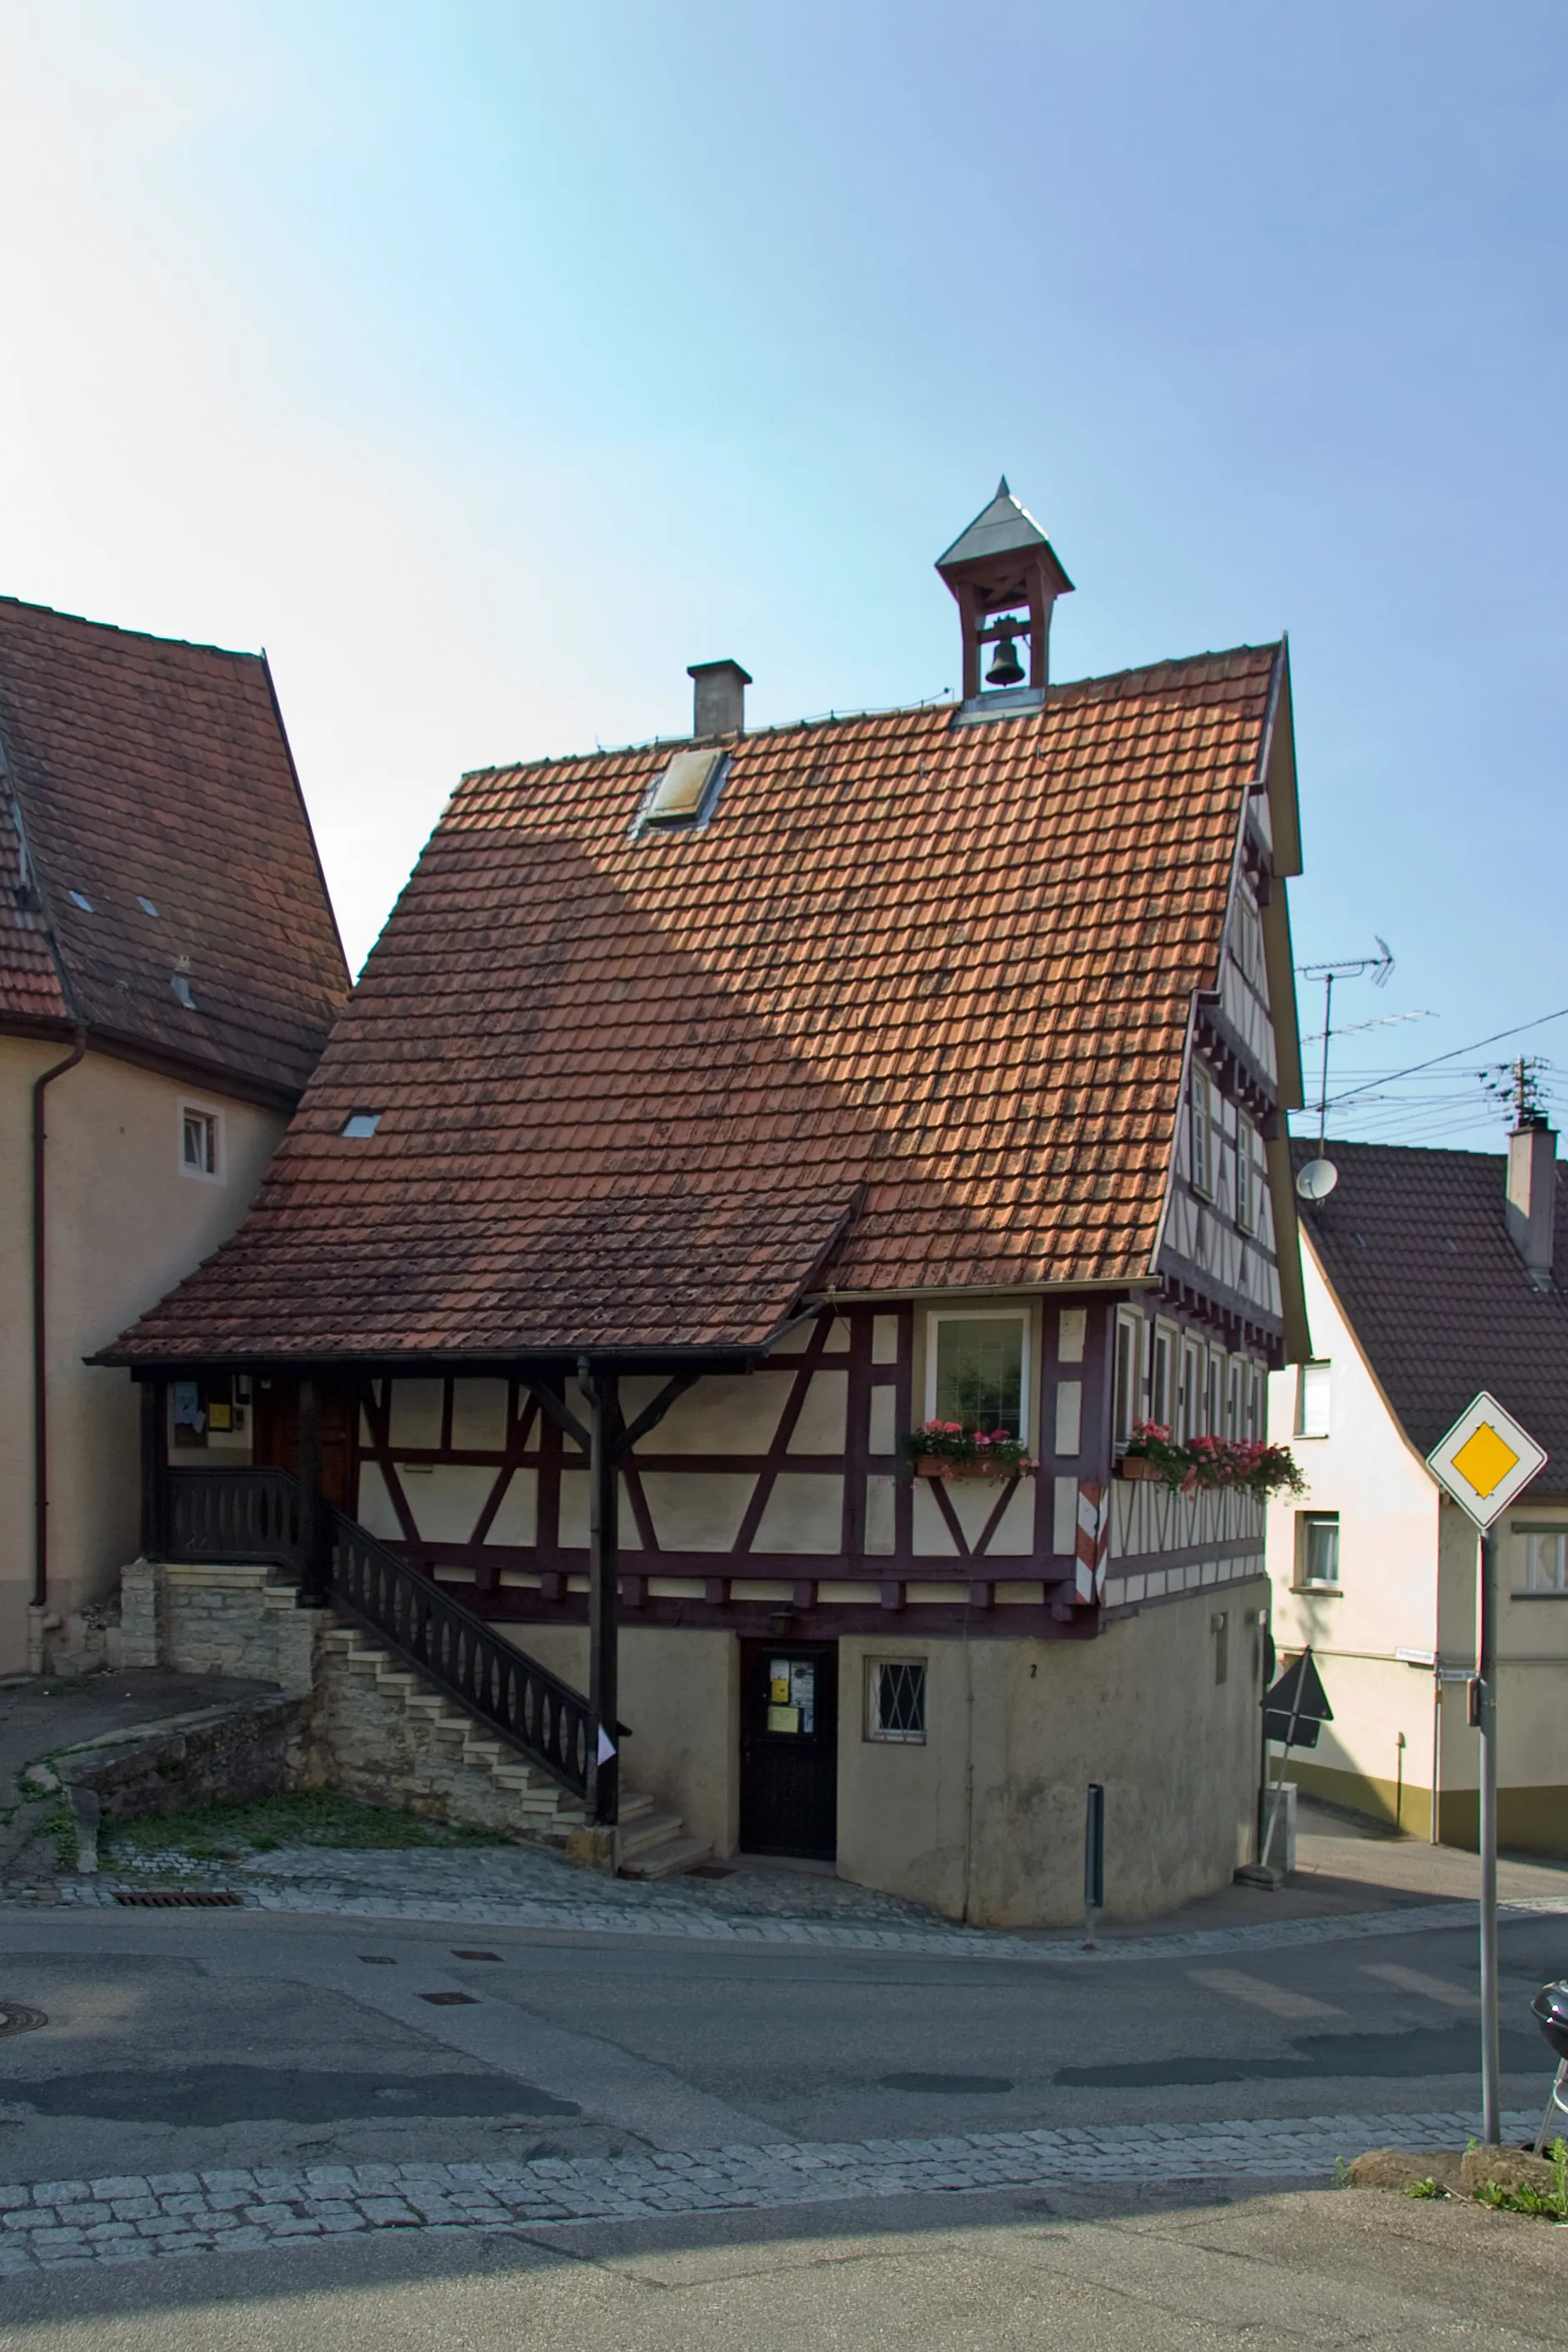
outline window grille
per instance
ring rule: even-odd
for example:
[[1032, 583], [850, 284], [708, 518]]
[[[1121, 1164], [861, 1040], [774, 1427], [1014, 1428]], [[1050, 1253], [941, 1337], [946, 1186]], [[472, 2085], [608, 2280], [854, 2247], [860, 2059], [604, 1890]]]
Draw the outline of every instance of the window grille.
[[906, 1744], [924, 1744], [926, 1739], [926, 1661], [870, 1661], [868, 1669], [868, 1738], [878, 1741]]

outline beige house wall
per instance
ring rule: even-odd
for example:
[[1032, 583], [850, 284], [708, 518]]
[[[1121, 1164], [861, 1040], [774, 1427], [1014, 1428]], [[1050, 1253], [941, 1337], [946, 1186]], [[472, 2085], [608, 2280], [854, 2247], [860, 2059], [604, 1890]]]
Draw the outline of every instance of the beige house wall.
[[[1095, 1642], [841, 1638], [839, 1642], [838, 1875], [989, 1927], [1068, 1924], [1081, 1916], [1085, 1791], [1096, 1779], [1107, 1788], [1106, 1897], [1110, 1916], [1148, 1917], [1224, 1884], [1249, 1854], [1257, 1778], [1257, 1703], [1260, 1684], [1258, 1618], [1268, 1588], [1263, 1578], [1120, 1620]], [[735, 1852], [739, 1823], [739, 1641], [728, 1632], [622, 1630], [620, 1714], [632, 1731], [622, 1754], [626, 1784], [654, 1795], [723, 1855]], [[867, 1738], [867, 1664], [884, 1658], [926, 1662], [928, 1740], [922, 1745], [885, 1743]], [[580, 1689], [587, 1676], [586, 1634], [582, 1628], [501, 1627], [530, 1654]], [[1217, 1681], [1218, 1617], [1225, 1617], [1225, 1681]]]
[[[120, 1570], [137, 1550], [140, 1484], [137, 1395], [126, 1373], [89, 1368], [81, 1360], [112, 1339], [222, 1242], [238, 1223], [286, 1123], [283, 1116], [92, 1053], [47, 1090], [50, 1612], [65, 1617], [113, 1591]], [[24, 1669], [33, 1575], [31, 1284], [31, 1087], [38, 1074], [62, 1059], [61, 1045], [0, 1036], [0, 1674]], [[183, 1171], [180, 1118], [186, 1103], [217, 1113], [220, 1120], [220, 1178], [212, 1181]]]
[[[1424, 1836], [1432, 1834], [1435, 1788], [1438, 1832], [1445, 1843], [1476, 1843], [1479, 1738], [1469, 1724], [1464, 1679], [1477, 1657], [1478, 1536], [1467, 1516], [1449, 1501], [1405, 1439], [1321, 1275], [1306, 1223], [1302, 1258], [1315, 1358], [1331, 1361], [1330, 1434], [1317, 1439], [1295, 1433], [1297, 1373], [1293, 1368], [1270, 1378], [1269, 1436], [1289, 1445], [1310, 1482], [1307, 1496], [1270, 1503], [1267, 1539], [1277, 1644], [1285, 1653], [1311, 1643], [1335, 1717], [1313, 1751], [1290, 1757], [1289, 1774], [1304, 1789]], [[1500, 1834], [1504, 1844], [1568, 1853], [1568, 1595], [1524, 1600], [1528, 1526], [1568, 1522], [1568, 1504], [1535, 1494], [1503, 1517], [1500, 1561]], [[1300, 1590], [1299, 1518], [1312, 1509], [1341, 1514], [1341, 1586], [1337, 1592]], [[1434, 1657], [1457, 1679], [1438, 1683]]]

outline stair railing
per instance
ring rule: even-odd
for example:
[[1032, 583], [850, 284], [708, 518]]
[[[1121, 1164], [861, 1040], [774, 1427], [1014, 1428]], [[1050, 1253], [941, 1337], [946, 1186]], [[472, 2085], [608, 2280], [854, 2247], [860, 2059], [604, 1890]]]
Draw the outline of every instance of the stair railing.
[[501, 1636], [482, 1618], [384, 1545], [349, 1516], [327, 1505], [310, 1515], [301, 1483], [288, 1472], [271, 1468], [168, 1471], [163, 1558], [173, 1560], [273, 1563], [310, 1581], [312, 1518], [321, 1548], [314, 1569], [325, 1599], [363, 1625], [538, 1769], [573, 1794], [587, 1801], [597, 1737], [586, 1698]]

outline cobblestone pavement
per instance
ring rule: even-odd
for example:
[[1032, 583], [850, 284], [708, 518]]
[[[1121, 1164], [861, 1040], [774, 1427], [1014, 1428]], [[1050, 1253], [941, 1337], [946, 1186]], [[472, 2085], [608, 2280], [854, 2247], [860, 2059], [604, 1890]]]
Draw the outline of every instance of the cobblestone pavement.
[[[738, 2209], [775, 2209], [867, 2198], [1126, 2181], [1152, 2184], [1234, 2179], [1326, 2182], [1337, 2161], [1370, 2147], [1423, 2147], [1460, 2143], [1475, 2126], [1468, 2110], [1415, 2115], [1342, 2115], [1279, 2121], [1047, 2130], [847, 2143], [791, 2143], [603, 2159], [540, 2159], [529, 2164], [379, 2164], [181, 2172], [0, 2186], [0, 2275], [62, 2264], [151, 2260], [271, 2246], [284, 2241], [383, 2230], [499, 2230], [521, 2232], [592, 2220], [637, 2220]], [[1523, 2137], [1538, 2118], [1521, 2111], [1504, 2116], [1505, 2137]]]
[[[152, 1855], [144, 1869], [57, 1881], [40, 1892], [44, 1899], [80, 1907], [115, 1907], [117, 1893], [158, 1885], [230, 1890], [247, 1906], [276, 1913], [412, 1920], [740, 1944], [780, 1944], [847, 1949], [881, 1949], [1060, 1966], [1275, 1949], [1467, 1927], [1478, 1916], [1475, 1902], [1458, 1899], [1237, 1927], [1108, 1936], [1090, 1952], [1076, 1933], [1023, 1936], [957, 1926], [836, 1880], [735, 1873], [745, 1883], [724, 1909], [705, 1898], [730, 1882], [654, 1885], [589, 1876], [547, 1858], [508, 1849], [386, 1854], [297, 1848], [217, 1869], [173, 1855]], [[1521, 1897], [1499, 1905], [1502, 1923], [1568, 1913], [1568, 1895]], [[477, 1874], [502, 1892], [470, 1894]], [[850, 1901], [830, 1906], [828, 1895], [843, 1892]]]

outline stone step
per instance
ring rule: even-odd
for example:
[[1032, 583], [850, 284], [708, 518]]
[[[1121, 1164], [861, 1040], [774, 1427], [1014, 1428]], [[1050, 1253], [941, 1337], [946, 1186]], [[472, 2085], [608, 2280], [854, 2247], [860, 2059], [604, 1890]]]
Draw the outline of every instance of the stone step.
[[625, 1789], [620, 1795], [618, 1811], [620, 1822], [623, 1827], [631, 1822], [642, 1820], [656, 1811], [655, 1801], [647, 1794]]
[[620, 1864], [619, 1875], [644, 1881], [661, 1879], [689, 1869], [712, 1855], [710, 1843], [693, 1836], [669, 1838], [656, 1845], [639, 1850]]

